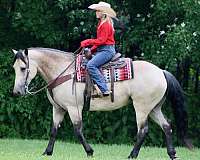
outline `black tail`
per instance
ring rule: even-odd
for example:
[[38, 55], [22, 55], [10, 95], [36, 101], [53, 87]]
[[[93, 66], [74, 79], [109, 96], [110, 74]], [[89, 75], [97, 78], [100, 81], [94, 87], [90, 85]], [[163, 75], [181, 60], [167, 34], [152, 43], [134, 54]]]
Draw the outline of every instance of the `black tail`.
[[188, 138], [187, 134], [188, 126], [188, 118], [186, 109], [184, 96], [183, 91], [179, 83], [175, 77], [170, 73], [169, 72], [164, 70], [164, 72], [163, 70], [167, 83], [167, 99], [171, 102], [171, 106], [172, 106], [175, 118], [177, 129], [177, 131], [178, 135], [184, 144], [190, 149], [191, 149], [194, 147]]

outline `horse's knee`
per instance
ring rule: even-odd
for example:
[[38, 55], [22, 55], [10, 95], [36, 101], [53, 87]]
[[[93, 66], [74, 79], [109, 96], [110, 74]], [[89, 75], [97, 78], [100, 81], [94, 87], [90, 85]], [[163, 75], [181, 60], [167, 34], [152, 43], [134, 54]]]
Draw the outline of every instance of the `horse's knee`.
[[137, 124], [139, 124], [138, 127], [138, 133], [141, 132], [139, 133], [144, 134], [148, 133], [148, 123], [147, 119], [142, 122], [144, 123], [141, 122]]
[[142, 130], [142, 132], [145, 136], [147, 134], [149, 129], [148, 130], [148, 125], [144, 126], [144, 128]]
[[146, 123], [146, 125], [139, 129], [138, 136], [139, 139], [144, 139], [145, 136], [148, 132], [148, 125]]
[[77, 121], [79, 122], [73, 123], [74, 130], [82, 130], [82, 121]]

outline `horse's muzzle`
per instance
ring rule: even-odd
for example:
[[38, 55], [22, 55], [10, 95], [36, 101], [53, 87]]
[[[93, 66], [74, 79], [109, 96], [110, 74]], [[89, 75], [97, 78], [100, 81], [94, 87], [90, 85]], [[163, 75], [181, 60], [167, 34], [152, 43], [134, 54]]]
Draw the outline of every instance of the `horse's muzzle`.
[[14, 87], [13, 92], [13, 96], [22, 96], [26, 94], [25, 89], [26, 88], [22, 87], [18, 89], [15, 89]]

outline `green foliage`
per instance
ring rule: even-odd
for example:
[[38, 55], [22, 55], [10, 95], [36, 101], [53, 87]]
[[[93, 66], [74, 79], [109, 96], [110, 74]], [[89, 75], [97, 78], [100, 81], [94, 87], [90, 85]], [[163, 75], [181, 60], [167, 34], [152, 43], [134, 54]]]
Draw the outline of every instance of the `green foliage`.
[[[40, 1], [38, 0], [17, 0], [13, 1], [9, 0], [1, 0], [0, 3], [0, 99], [0, 137], [39, 138], [48, 139], [52, 120], [52, 108], [46, 97], [45, 91], [35, 96], [20, 97], [16, 98], [11, 96], [12, 89], [14, 84], [14, 72], [12, 68], [13, 55], [10, 51], [11, 48], [24, 48], [38, 46], [56, 48], [63, 50], [73, 51], [78, 48], [81, 40], [88, 38], [95, 37], [96, 27], [97, 22], [94, 12], [87, 9], [88, 5], [99, 1], [79, 0], [55, 0]], [[115, 10], [117, 11], [119, 19], [124, 23], [126, 29], [124, 33], [119, 24], [115, 22], [117, 48], [126, 56], [136, 59], [142, 59], [153, 62], [155, 64], [174, 73], [177, 72], [177, 62], [183, 62], [188, 56], [192, 64], [189, 66], [189, 86], [186, 88], [187, 92], [189, 120], [189, 133], [198, 147], [200, 128], [199, 110], [198, 106], [200, 105], [199, 96], [200, 93], [194, 93], [194, 82], [196, 71], [196, 67], [200, 65], [200, 18], [200, 5], [198, 0], [170, 0], [166, 1], [162, 0], [140, 0], [121, 0], [119, 1], [109, 0]], [[117, 111], [109, 112], [84, 113], [84, 133], [87, 139], [95, 143], [129, 143], [134, 141], [137, 129], [134, 110], [130, 102], [128, 106]], [[149, 145], [154, 145], [165, 146], [161, 129], [151, 121], [149, 123], [150, 128], [145, 143]], [[72, 125], [67, 115], [59, 131], [58, 138], [65, 139], [74, 140]], [[174, 120], [170, 107], [166, 104], [164, 111], [169, 119]], [[46, 83], [38, 76], [33, 83], [39, 87]], [[184, 76], [185, 72], [180, 72], [178, 79]], [[177, 139], [174, 135], [175, 143], [179, 144]], [[184, 66], [180, 69], [184, 70]]]

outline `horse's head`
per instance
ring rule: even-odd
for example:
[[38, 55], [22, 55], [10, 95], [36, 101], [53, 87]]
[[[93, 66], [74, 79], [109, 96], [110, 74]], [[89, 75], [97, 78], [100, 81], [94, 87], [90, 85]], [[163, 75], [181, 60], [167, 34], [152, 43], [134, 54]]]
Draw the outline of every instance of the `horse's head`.
[[13, 91], [14, 96], [15, 95], [24, 95], [26, 94], [26, 90], [28, 86], [32, 79], [36, 76], [37, 72], [37, 68], [35, 64], [31, 61], [28, 55], [28, 49], [24, 49], [26, 50], [21, 51], [23, 50], [15, 51], [17, 50], [12, 50], [14, 54], [15, 54], [13, 67], [15, 71], [15, 83]]

